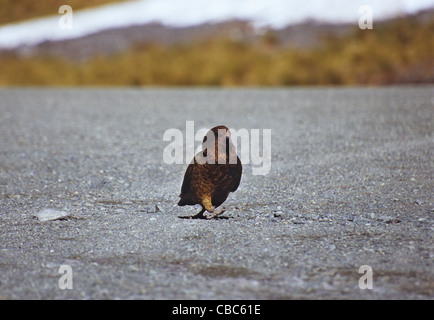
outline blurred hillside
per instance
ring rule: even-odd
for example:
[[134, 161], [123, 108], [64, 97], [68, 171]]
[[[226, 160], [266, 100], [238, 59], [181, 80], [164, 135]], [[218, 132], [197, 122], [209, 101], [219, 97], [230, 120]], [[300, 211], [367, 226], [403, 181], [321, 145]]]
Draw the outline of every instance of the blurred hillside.
[[44, 43], [32, 48], [22, 48], [14, 51], [0, 52], [0, 85], [114, 85], [118, 86], [165, 85], [246, 86], [329, 85], [376, 85], [422, 83], [434, 83], [434, 52], [433, 48], [434, 10], [430, 10], [385, 21], [374, 21], [374, 30], [360, 30], [357, 25], [339, 24], [321, 24], [311, 21], [277, 30], [263, 28], [259, 30], [246, 21], [230, 21], [222, 23], [180, 28], [173, 28], [157, 24], [152, 24], [105, 31], [78, 39]]

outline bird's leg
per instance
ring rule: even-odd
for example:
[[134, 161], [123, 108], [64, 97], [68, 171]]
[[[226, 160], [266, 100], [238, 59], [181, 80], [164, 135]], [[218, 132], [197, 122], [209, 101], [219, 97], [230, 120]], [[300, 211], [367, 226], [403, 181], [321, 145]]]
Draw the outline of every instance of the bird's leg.
[[207, 218], [203, 215], [205, 211], [205, 210], [203, 207], [199, 213], [195, 215], [190, 217], [190, 219], [203, 219]]
[[224, 213], [226, 210], [225, 208], [221, 208], [223, 209], [218, 212], [214, 213], [210, 216], [206, 218], [206, 219], [210, 220], [215, 218], [220, 215]]
[[200, 212], [193, 216], [179, 216], [179, 218], [184, 219], [206, 219], [206, 218], [203, 214], [205, 211], [204, 207]]
[[202, 206], [204, 209], [212, 214], [214, 213], [215, 209], [213, 205], [210, 197], [207, 197], [202, 200]]

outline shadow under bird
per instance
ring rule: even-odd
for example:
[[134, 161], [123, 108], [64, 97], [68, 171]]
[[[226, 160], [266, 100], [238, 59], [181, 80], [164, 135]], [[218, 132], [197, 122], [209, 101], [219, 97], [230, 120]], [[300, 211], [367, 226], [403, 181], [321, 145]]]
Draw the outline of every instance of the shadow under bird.
[[[229, 129], [225, 126], [216, 126], [207, 132], [202, 142], [202, 151], [196, 154], [192, 161], [187, 168], [182, 185], [180, 197], [179, 206], [192, 205], [198, 204], [202, 206], [201, 212], [193, 216], [181, 217], [179, 218], [200, 219], [213, 219], [225, 212], [225, 208], [217, 212], [216, 210], [227, 198], [230, 192], [235, 192], [240, 183], [242, 172], [242, 165], [240, 160], [236, 153], [235, 147], [231, 140], [231, 135]], [[206, 217], [204, 214], [207, 210], [211, 215]]]

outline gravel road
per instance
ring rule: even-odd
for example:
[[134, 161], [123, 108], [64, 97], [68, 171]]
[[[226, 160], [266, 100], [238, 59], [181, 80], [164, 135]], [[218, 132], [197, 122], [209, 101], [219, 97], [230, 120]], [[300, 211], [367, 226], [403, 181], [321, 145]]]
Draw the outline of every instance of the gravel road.
[[[433, 155], [434, 86], [420, 87], [360, 88], [239, 89], [0, 89], [0, 299], [349, 299], [434, 299], [434, 170]], [[224, 204], [227, 210], [222, 218], [210, 221], [181, 219], [177, 217], [197, 213], [200, 207], [176, 207], [186, 164], [168, 164], [163, 161], [163, 150], [171, 142], [163, 141], [165, 131], [174, 127], [186, 135], [186, 121], [194, 121], [195, 131], [221, 124], [236, 129], [271, 129], [271, 171], [266, 175], [253, 175], [252, 165], [245, 163], [240, 187]], [[367, 274], [358, 272], [363, 264], [372, 267], [372, 278]], [[73, 289], [61, 289], [58, 281], [66, 279]], [[372, 289], [361, 290], [358, 282], [363, 275], [362, 284], [372, 283]], [[70, 266], [70, 272], [58, 273], [61, 265]], [[52, 212], [61, 215], [59, 219], [49, 220]]]

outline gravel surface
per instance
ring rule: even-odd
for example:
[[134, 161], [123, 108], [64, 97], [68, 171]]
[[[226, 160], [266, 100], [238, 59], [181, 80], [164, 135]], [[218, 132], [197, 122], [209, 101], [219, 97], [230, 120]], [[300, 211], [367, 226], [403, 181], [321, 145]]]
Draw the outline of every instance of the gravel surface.
[[[0, 299], [365, 299], [434, 299], [434, 188], [433, 137], [434, 91], [432, 87], [277, 89], [173, 89], [1, 89], [0, 98]], [[162, 140], [165, 130], [175, 128], [186, 134], [186, 120], [195, 121], [195, 131], [221, 124], [236, 129], [272, 129], [271, 172], [264, 176], [253, 176], [251, 165], [245, 163], [240, 188], [223, 204], [228, 211], [219, 219], [209, 221], [178, 219], [182, 215], [196, 214], [200, 207], [176, 207], [186, 164], [165, 164], [162, 151], [170, 143]], [[359, 269], [363, 264], [373, 268], [372, 289], [359, 289]], [[62, 290], [59, 286], [61, 264], [71, 266], [73, 288]]]

